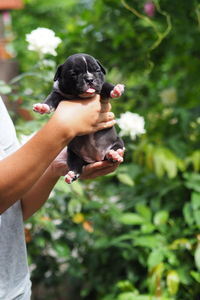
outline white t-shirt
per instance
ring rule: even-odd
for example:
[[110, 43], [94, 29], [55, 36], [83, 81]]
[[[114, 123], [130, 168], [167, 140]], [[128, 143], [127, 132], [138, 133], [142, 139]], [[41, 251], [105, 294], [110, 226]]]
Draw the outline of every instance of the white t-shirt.
[[[27, 256], [24, 232], [24, 227], [21, 208], [21, 202], [17, 200], [17, 202], [0, 215], [0, 300], [30, 300], [31, 290], [31, 285], [27, 260]], [[0, 99], [0, 160], [4, 158], [13, 152], [18, 149], [19, 145], [16, 136], [15, 129], [1, 98]]]

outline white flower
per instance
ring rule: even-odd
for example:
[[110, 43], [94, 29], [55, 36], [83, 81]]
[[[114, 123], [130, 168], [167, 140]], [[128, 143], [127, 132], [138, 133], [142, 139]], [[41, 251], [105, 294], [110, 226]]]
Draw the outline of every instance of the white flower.
[[58, 37], [56, 37], [54, 31], [51, 30], [47, 28], [43, 28], [39, 27], [38, 28], [32, 31], [31, 33], [26, 35], [26, 41], [29, 43], [28, 48], [30, 50], [38, 52], [40, 55], [49, 54], [56, 56], [57, 54], [55, 50], [60, 43], [61, 43], [61, 39]]
[[144, 128], [145, 123], [144, 118], [137, 114], [135, 113], [127, 112], [122, 114], [121, 114], [119, 119], [117, 120], [117, 124], [118, 124], [121, 130], [120, 132], [120, 136], [130, 136], [133, 141], [135, 139], [137, 135], [143, 134], [146, 132]]

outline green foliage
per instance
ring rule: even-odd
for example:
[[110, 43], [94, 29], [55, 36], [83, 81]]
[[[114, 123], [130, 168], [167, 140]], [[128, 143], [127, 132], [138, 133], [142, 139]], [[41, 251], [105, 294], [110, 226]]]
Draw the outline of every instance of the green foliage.
[[[144, 116], [146, 123], [146, 134], [134, 141], [128, 137], [124, 138], [126, 146], [125, 161], [115, 173], [92, 181], [74, 183], [69, 187], [60, 179], [48, 203], [26, 224], [32, 236], [28, 246], [33, 283], [43, 282], [46, 286], [57, 286], [67, 277], [71, 279], [71, 284], [82, 299], [111, 300], [162, 300], [186, 300], [197, 299], [200, 293], [200, 244], [199, 240], [200, 220], [200, 134], [199, 77], [200, 63], [199, 57], [200, 49], [200, 10], [197, 0], [185, 1], [155, 0], [156, 14], [151, 19], [145, 15], [143, 9], [145, 1], [78, 0], [80, 1], [27, 0], [23, 11], [13, 11], [13, 21], [16, 38], [14, 42], [20, 64], [20, 76], [13, 81], [11, 86], [0, 82], [0, 91], [9, 94], [12, 101], [23, 99], [22, 106], [30, 111], [33, 103], [45, 98], [51, 86], [56, 64], [62, 63], [67, 56], [76, 52], [87, 52], [98, 58], [108, 69], [107, 79], [115, 83], [121, 82], [126, 85], [125, 95], [111, 103], [117, 118], [121, 112], [132, 111]], [[47, 56], [46, 63], [39, 61], [35, 54], [26, 50], [25, 34], [39, 26], [51, 28], [63, 41], [58, 50], [58, 55], [54, 61]], [[15, 112], [14, 116], [19, 132], [30, 133], [39, 128], [46, 119], [42, 116], [35, 116], [34, 120], [27, 122]]]

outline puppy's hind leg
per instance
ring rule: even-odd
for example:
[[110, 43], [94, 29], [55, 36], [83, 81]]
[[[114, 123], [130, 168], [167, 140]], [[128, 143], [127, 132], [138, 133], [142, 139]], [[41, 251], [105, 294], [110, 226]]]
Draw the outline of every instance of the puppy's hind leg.
[[80, 176], [81, 175], [83, 166], [87, 164], [85, 161], [78, 156], [72, 151], [69, 148], [68, 150], [67, 157], [67, 161], [69, 169], [69, 171], [65, 176], [65, 182], [67, 182], [69, 184], [78, 179]]
[[107, 153], [105, 157], [108, 160], [114, 162], [119, 162], [119, 163], [123, 162], [123, 155], [125, 150], [123, 141], [118, 136], [117, 139], [115, 143], [114, 143], [112, 147]]

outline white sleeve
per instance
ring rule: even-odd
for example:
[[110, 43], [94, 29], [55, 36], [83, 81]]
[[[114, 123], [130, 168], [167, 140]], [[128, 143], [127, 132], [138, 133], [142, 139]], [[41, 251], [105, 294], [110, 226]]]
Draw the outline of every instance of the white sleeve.
[[0, 157], [1, 159], [5, 157], [11, 153], [15, 151], [19, 148], [19, 143], [16, 136], [16, 132], [12, 121], [4, 104], [0, 96]]

